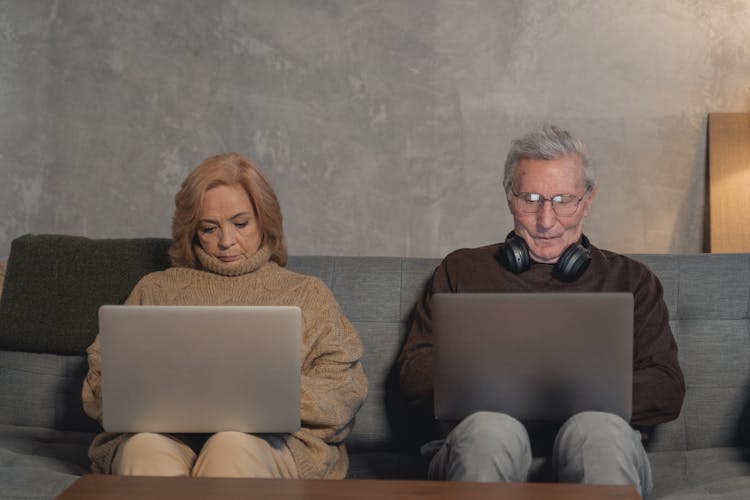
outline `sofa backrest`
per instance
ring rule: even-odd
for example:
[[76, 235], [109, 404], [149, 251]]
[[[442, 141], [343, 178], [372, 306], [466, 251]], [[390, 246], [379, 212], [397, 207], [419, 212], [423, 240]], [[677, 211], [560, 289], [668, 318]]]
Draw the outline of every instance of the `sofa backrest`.
[[[750, 305], [750, 254], [711, 254], [677, 255], [638, 254], [629, 256], [648, 265], [662, 281], [664, 298], [670, 313], [670, 324], [680, 349], [679, 356], [686, 382], [686, 396], [680, 418], [655, 428], [648, 451], [671, 451], [735, 445], [740, 441], [750, 444], [746, 432], [750, 432], [750, 335], [748, 331], [748, 309]], [[365, 345], [364, 364], [370, 380], [370, 396], [358, 416], [354, 431], [349, 441], [352, 449], [390, 446], [401, 439], [393, 411], [399, 409], [393, 398], [392, 369], [407, 329], [413, 307], [440, 259], [351, 257], [296, 257], [290, 259], [289, 268], [319, 276], [333, 291], [344, 311], [358, 329]]]
[[651, 268], [661, 280], [664, 290], [664, 298], [670, 313], [670, 323], [679, 347], [679, 359], [686, 381], [686, 395], [681, 414], [676, 420], [657, 427], [648, 451], [687, 450], [744, 444], [750, 446], [750, 334], [748, 328], [748, 311], [750, 307], [750, 254], [696, 254], [692, 255], [630, 255]]
[[[687, 392], [682, 414], [677, 420], [658, 427], [648, 450], [681, 450], [733, 445], [742, 438], [740, 421], [750, 430], [750, 335], [748, 331], [748, 309], [750, 302], [750, 255], [697, 254], [693, 255], [631, 255], [652, 268], [661, 279], [674, 333], [680, 348], [680, 361], [686, 378]], [[332, 290], [344, 312], [357, 329], [365, 347], [363, 363], [370, 382], [368, 399], [357, 417], [354, 430], [348, 441], [351, 451], [403, 447], [403, 421], [407, 418], [394, 395], [394, 363], [404, 338], [413, 307], [440, 259], [420, 258], [292, 256], [288, 265], [291, 270], [319, 277]], [[86, 365], [83, 355], [39, 354], [6, 350], [0, 351], [0, 422], [84, 430], [95, 428], [80, 409], [80, 388]], [[145, 252], [164, 252], [149, 239], [125, 240]], [[6, 281], [14, 280], [13, 259], [11, 254]], [[50, 278], [48, 287], [56, 294], [55, 287], [69, 285]], [[71, 243], [68, 236], [54, 236], [64, 244]], [[46, 246], [52, 243], [48, 234], [43, 241]], [[0, 311], [7, 299], [4, 295], [0, 301]]]
[[362, 361], [369, 380], [369, 393], [367, 401], [357, 416], [354, 429], [347, 442], [352, 451], [363, 449], [387, 449], [404, 446], [413, 429], [401, 425], [406, 417], [395, 394], [394, 364], [405, 335], [412, 308], [440, 259], [369, 257], [289, 257], [288, 269], [320, 277], [333, 292], [345, 314], [357, 329], [364, 345], [365, 353]]

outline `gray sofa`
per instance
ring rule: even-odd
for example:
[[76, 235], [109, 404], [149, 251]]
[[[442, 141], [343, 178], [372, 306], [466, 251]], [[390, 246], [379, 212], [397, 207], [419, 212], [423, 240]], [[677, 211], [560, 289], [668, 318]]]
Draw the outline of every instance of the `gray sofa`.
[[[27, 235], [13, 241], [0, 303], [0, 498], [52, 498], [90, 468], [85, 450], [98, 428], [81, 411], [80, 386], [87, 368], [83, 350], [96, 331], [95, 311], [99, 304], [121, 302], [140, 275], [166, 266], [164, 239], [92, 240], [73, 236]], [[682, 414], [678, 420], [658, 427], [648, 448], [656, 486], [651, 498], [690, 499], [750, 499], [750, 340], [748, 313], [750, 306], [750, 255], [634, 255], [657, 273], [663, 284], [688, 389]], [[350, 478], [424, 478], [424, 465], [414, 450], [426, 427], [412, 417], [399, 397], [393, 367], [414, 303], [439, 260], [412, 258], [328, 257], [290, 257], [289, 269], [319, 277], [332, 289], [344, 311], [358, 329], [366, 350], [363, 362], [370, 381], [370, 393], [348, 442], [351, 455]]]

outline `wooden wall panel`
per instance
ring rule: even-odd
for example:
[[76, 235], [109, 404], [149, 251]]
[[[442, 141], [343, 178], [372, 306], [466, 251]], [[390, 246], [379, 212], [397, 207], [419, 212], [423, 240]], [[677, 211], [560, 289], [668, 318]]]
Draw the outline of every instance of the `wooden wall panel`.
[[714, 113], [709, 115], [709, 172], [710, 192], [709, 196], [710, 216], [710, 251], [715, 253], [750, 252], [750, 113]]

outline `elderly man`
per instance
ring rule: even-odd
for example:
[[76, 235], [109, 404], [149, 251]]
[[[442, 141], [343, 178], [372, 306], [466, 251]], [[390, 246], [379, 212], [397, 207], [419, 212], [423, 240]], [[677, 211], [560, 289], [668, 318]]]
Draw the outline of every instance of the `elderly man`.
[[593, 170], [583, 144], [569, 133], [549, 124], [513, 142], [505, 164], [504, 187], [515, 227], [503, 243], [451, 252], [437, 267], [416, 310], [414, 320], [399, 358], [400, 382], [409, 400], [426, 411], [433, 411], [433, 348], [431, 314], [431, 298], [434, 293], [560, 291], [583, 292], [631, 292], [634, 296], [633, 411], [630, 423], [610, 413], [588, 411], [574, 415], [560, 425], [526, 426], [511, 415], [489, 412], [474, 413], [461, 421], [440, 440], [423, 445], [422, 452], [429, 460], [429, 474], [432, 479], [522, 482], [540, 478], [538, 470], [532, 470], [533, 456], [546, 456], [553, 479], [564, 482], [635, 485], [643, 496], [652, 488], [650, 465], [643, 445], [651, 427], [678, 417], [684, 396], [684, 382], [677, 358], [677, 347], [671, 331], [660, 282], [644, 265], [619, 254], [593, 247], [583, 233], [583, 224], [597, 193]]

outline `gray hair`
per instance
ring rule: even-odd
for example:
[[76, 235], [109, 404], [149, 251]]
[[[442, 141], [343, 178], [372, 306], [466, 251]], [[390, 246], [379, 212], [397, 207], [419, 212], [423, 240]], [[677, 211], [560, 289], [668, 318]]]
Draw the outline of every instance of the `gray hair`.
[[528, 133], [521, 138], [513, 141], [505, 162], [503, 184], [506, 194], [510, 197], [512, 186], [512, 181], [519, 161], [523, 159], [542, 160], [555, 160], [573, 154], [578, 155], [584, 165], [584, 179], [587, 192], [593, 189], [596, 184], [594, 170], [584, 144], [570, 133], [554, 125], [547, 124]]

